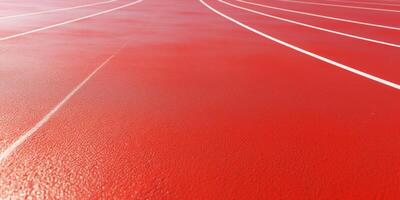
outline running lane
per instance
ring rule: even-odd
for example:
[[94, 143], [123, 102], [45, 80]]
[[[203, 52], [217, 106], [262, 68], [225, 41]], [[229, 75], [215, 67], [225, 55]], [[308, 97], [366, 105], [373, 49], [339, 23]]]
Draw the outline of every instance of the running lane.
[[[219, 16], [196, 0], [145, 0], [140, 4], [90, 20], [78, 22], [73, 26], [57, 29], [25, 38], [26, 43], [36, 43], [36, 50], [47, 49], [60, 53], [56, 60], [65, 65], [42, 64], [48, 68], [35, 76], [45, 78], [58, 70], [60, 77], [67, 76], [64, 80], [54, 79], [53, 84], [71, 83], [61, 89], [56, 84], [51, 92], [43, 86], [34, 90], [42, 98], [42, 107], [49, 110], [91, 72], [126, 42], [126, 46], [102, 68], [61, 108], [37, 131], [9, 155], [0, 165], [0, 197], [24, 197], [76, 199], [314, 199], [370, 199], [381, 198], [396, 199], [400, 197], [398, 174], [400, 142], [398, 119], [400, 115], [400, 94], [397, 90], [343, 70], [287, 48], [251, 32]], [[207, 2], [236, 17], [246, 18], [250, 14], [225, 7], [214, 1]], [[89, 51], [98, 55], [92, 62], [76, 59], [79, 54], [89, 55]], [[58, 43], [67, 39], [71, 57], [63, 56], [63, 50]], [[48, 38], [55, 38], [45, 47], [39, 42]], [[21, 87], [9, 87], [16, 95]], [[81, 69], [76, 63], [83, 63], [87, 68]], [[41, 51], [32, 51], [32, 55], [40, 55]], [[52, 96], [53, 102], [43, 100]], [[18, 72], [13, 79], [20, 80]], [[25, 98], [16, 96], [15, 101]], [[39, 121], [41, 116], [32, 117]], [[68, 76], [75, 77], [68, 82]]]
[[[270, 5], [271, 6], [279, 7], [289, 9], [318, 14], [322, 15], [326, 15], [334, 17], [343, 18], [370, 23], [382, 24], [383, 25], [398, 27], [400, 26], [400, 20], [399, 16], [400, 12], [387, 12], [370, 10], [366, 10], [351, 8], [336, 7], [311, 4], [306, 4], [292, 1], [292, 2], [280, 0], [250, 0], [253, 2]], [[400, 10], [399, 7], [393, 10]], [[326, 2], [319, 2], [322, 3], [328, 3]]]
[[[13, 142], [15, 137], [34, 123], [39, 117], [44, 115], [57, 101], [92, 70], [95, 65], [100, 63], [120, 46], [125, 39], [123, 33], [115, 32], [106, 27], [101, 27], [104, 23], [100, 21], [97, 27], [82, 27], [74, 22], [57, 26], [50, 29], [29, 33], [30, 30], [39, 30], [57, 24], [101, 12], [124, 4], [117, 4], [97, 6], [90, 8], [73, 10], [66, 12], [38, 15], [34, 17], [13, 19], [7, 21], [14, 21], [13, 26], [4, 26], [9, 28], [4, 32], [11, 32], [5, 36], [14, 36], [20, 33], [28, 33], [25, 35], [8, 39], [0, 36], [1, 48], [0, 91], [0, 97], [2, 104], [0, 108], [1, 122], [0, 149], [3, 150]], [[96, 21], [96, 17], [85, 19]], [[40, 25], [31, 23], [40, 21]], [[125, 4], [132, 1], [124, 1]]]
[[[318, 15], [313, 12], [310, 13], [306, 12], [302, 12], [297, 9], [293, 10], [281, 7], [271, 6], [267, 3], [254, 3], [254, 1], [238, 0], [226, 0], [226, 2], [245, 8], [271, 15], [285, 19], [294, 21], [308, 25], [352, 35], [365, 38], [393, 44], [400, 44], [400, 27], [385, 26], [380, 24], [376, 24], [366, 23], [362, 21], [355, 21], [345, 16], [341, 16], [341, 18], [336, 18], [331, 16], [325, 15]], [[400, 13], [398, 16], [400, 17]]]
[[61, 23], [96, 13], [105, 10], [122, 5], [124, 1], [103, 1], [99, 1], [95, 3], [87, 3], [82, 2], [73, 6], [60, 7], [56, 8], [51, 8], [44, 5], [41, 5], [42, 8], [38, 11], [31, 9], [24, 11], [20, 11], [16, 13], [4, 15], [5, 16], [0, 17], [0, 26], [3, 27], [0, 31], [0, 40], [3, 41], [7, 37], [36, 29], [40, 29], [47, 26], [51, 26], [55, 24]]
[[[400, 61], [400, 48], [374, 43], [329, 32], [319, 30], [290, 22], [284, 21], [244, 10], [229, 4], [218, 1], [211, 1], [216, 8], [238, 20], [243, 22], [256, 29], [282, 40], [295, 45], [304, 49], [335, 61], [384, 79], [399, 84], [400, 82], [400, 70], [397, 65]], [[332, 30], [335, 30], [335, 27], [328, 27]]]
[[363, 7], [367, 9], [369, 8], [374, 9], [384, 9], [395, 10], [399, 10], [400, 4], [398, 1], [397, 3], [393, 2], [377, 1], [366, 1], [348, 0], [301, 0], [302, 2], [306, 2], [322, 4], [328, 4], [342, 6], [359, 7]]
[[315, 1], [311, 0], [307, 0], [305, 1], [311, 2], [326, 3], [342, 5], [355, 6], [359, 6], [376, 8], [389, 9], [397, 9], [400, 7], [400, 3], [399, 1], [395, 2], [381, 1], [377, 1], [371, 0], [367, 1], [347, 0], [323, 0]]
[[19, 1], [14, 0], [10, 1], [1, 1], [0, 4], [0, 19], [5, 16], [14, 15], [31, 12], [38, 12], [46, 10], [57, 9], [78, 6], [84, 4], [89, 4], [108, 1], [106, 0], [82, 0], [60, 1], [47, 0], [37, 1]]

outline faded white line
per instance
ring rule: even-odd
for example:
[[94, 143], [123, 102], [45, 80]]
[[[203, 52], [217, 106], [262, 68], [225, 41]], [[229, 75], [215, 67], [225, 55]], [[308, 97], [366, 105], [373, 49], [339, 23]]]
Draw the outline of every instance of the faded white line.
[[42, 14], [53, 13], [58, 12], [71, 10], [83, 8], [91, 7], [99, 5], [108, 4], [119, 0], [107, 0], [109, 1], [105, 1], [94, 3], [86, 4], [77, 6], [62, 8], [53, 9], [49, 10], [41, 11], [26, 13], [19, 14], [7, 16], [0, 16], [0, 20], [7, 19], [22, 17], [38, 15]]
[[0, 41], [16, 38], [27, 35], [33, 33], [50, 29], [60, 26], [69, 24], [75, 22], [81, 21], [87, 19], [97, 16], [105, 14], [118, 10], [131, 6], [138, 3], [142, 2], [144, 0], [139, 0], [126, 4], [110, 9], [99, 12], [93, 14], [78, 18], [66, 21], [48, 26], [32, 30], [24, 32], [17, 34], [12, 35], [0, 38]]
[[289, 12], [299, 14], [311, 16], [316, 17], [333, 20], [362, 25], [375, 27], [380, 28], [395, 30], [400, 30], [400, 28], [398, 27], [389, 26], [377, 24], [370, 23], [352, 20], [341, 18], [333, 17], [331, 16], [321, 15], [305, 12], [294, 10], [277, 7], [252, 2], [241, 0], [236, 0], [236, 1], [244, 3], [261, 7], [263, 7], [277, 10]]
[[312, 2], [289, 0], [275, 0], [278, 1], [294, 3], [304, 4], [317, 5], [327, 6], [334, 7], [350, 8], [353, 9], [370, 10], [374, 11], [391, 12], [400, 13], [400, 10], [385, 9], [377, 8], [366, 7], [354, 6], [340, 5], [334, 4], [320, 3]]
[[311, 52], [278, 39], [274, 37], [264, 33], [245, 24], [233, 18], [228, 16], [212, 7], [206, 3], [202, 0], [199, 0], [202, 4], [215, 13], [242, 27], [263, 37], [294, 50], [299, 52], [317, 59], [324, 62], [335, 66], [342, 69], [358, 75], [374, 81], [393, 88], [399, 90], [400, 90], [400, 85], [389, 81], [361, 71], [345, 65], [337, 62], [330, 59]]
[[384, 45], [393, 47], [400, 48], [400, 45], [395, 44], [387, 42], [381, 41], [354, 35], [341, 32], [323, 28], [299, 22], [296, 21], [283, 18], [268, 14], [250, 9], [235, 5], [228, 2], [226, 2], [222, 0], [217, 0], [220, 2], [233, 7], [250, 12], [264, 16], [291, 23], [310, 28], [315, 29], [322, 31], [340, 35], [347, 37], [348, 37], [361, 40], [370, 42]]
[[121, 48], [115, 53], [109, 57], [89, 74], [85, 79], [81, 82], [70, 92], [54, 107], [39, 121], [31, 128], [25, 132], [8, 147], [2, 152], [0, 154], [0, 163], [1, 163], [5, 160], [22, 144], [30, 137], [36, 132], [52, 118], [68, 101], [70, 99], [102, 68], [114, 58], [125, 46], [125, 45]]

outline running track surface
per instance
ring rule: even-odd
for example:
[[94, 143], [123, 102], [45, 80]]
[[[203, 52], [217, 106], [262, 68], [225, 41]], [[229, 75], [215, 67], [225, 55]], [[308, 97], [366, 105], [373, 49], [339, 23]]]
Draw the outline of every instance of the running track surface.
[[[304, 0], [300, 1], [256, 0], [237, 1], [233, 0], [146, 0], [135, 2], [131, 0], [110, 1], [90, 0], [55, 1], [47, 0], [9, 0], [0, 2], [0, 197], [4, 199], [17, 199], [30, 197], [41, 199], [314, 199], [400, 199], [400, 193], [400, 48], [325, 31], [265, 16], [266, 14], [321, 28], [396, 45], [400, 44], [400, 9], [400, 1], [370, 0], [347, 1], [331, 0]], [[380, 27], [335, 20], [268, 8], [264, 5], [372, 24], [376, 24]], [[9, 17], [27, 13], [37, 13], [27, 16]]]

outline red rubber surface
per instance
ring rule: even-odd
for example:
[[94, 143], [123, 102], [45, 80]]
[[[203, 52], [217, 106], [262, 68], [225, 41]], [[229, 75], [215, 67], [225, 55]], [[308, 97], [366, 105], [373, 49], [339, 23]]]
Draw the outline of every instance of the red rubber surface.
[[[0, 163], [0, 198], [11, 198], [116, 199], [400, 199], [400, 91], [396, 89], [349, 72], [283, 46], [249, 31], [214, 13], [197, 0], [145, 0], [139, 3], [117, 11], [20, 37], [0, 42], [0, 149], [2, 153], [39, 121], [97, 67], [122, 47], [127, 44], [42, 126]], [[358, 40], [316, 30], [261, 16], [237, 9], [213, 0], [205, 1], [221, 12], [265, 33], [307, 50], [395, 83], [400, 83], [400, 49]], [[85, 16], [132, 2], [127, 0], [86, 8], [34, 16], [0, 20], [0, 37], [11, 35]], [[399, 43], [400, 31], [386, 30], [274, 11], [228, 0], [234, 4], [286, 18], [360, 36]], [[400, 13], [377, 12], [258, 0], [251, 1], [310, 12], [395, 26], [400, 26]], [[21, 0], [13, 1], [0, 2], [1, 16], [95, 3], [91, 0], [55, 1], [35, 0], [28, 4]]]

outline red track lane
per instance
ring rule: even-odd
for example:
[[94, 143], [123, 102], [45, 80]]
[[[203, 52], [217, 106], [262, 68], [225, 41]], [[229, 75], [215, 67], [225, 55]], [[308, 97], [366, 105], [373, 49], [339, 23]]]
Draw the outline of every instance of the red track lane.
[[372, 0], [368, 0], [364, 2], [378, 2], [387, 3], [391, 3], [400, 4], [400, 1], [398, 0], [382, 0], [378, 1]]
[[267, 0], [252, 0], [252, 2], [267, 4], [273, 6], [296, 10], [318, 14], [344, 18], [360, 21], [379, 24], [391, 26], [396, 26], [396, 27], [400, 26], [400, 13], [394, 13], [377, 11], [367, 10], [352, 9], [348, 8], [330, 7], [326, 6], [305, 4], [286, 2], [275, 0], [265, 1]]
[[216, 2], [212, 4], [225, 13], [265, 33], [269, 34], [289, 43], [323, 56], [338, 62], [392, 82], [400, 84], [400, 71], [398, 64], [400, 61], [400, 49], [372, 43], [321, 31], [281, 21], [256, 14], [250, 13], [219, 2]]
[[332, 7], [349, 9], [362, 10], [368, 10], [382, 12], [399, 13], [400, 11], [398, 8], [392, 8], [394, 9], [388, 8], [377, 7], [369, 6], [363, 6], [357, 5], [359, 6], [350, 5], [346, 5], [338, 3], [319, 2], [314, 1], [310, 1], [292, 0], [277, 0], [280, 1], [284, 2], [295, 3], [304, 4], [321, 6]]
[[[337, 2], [341, 1], [356, 2], [374, 3], [391, 4], [400, 4], [400, 1], [398, 0], [301, 0], [304, 1], [312, 2], [323, 3], [339, 4], [341, 4]], [[365, 5], [367, 4], [362, 4]], [[334, 3], [335, 2], [337, 3]]]
[[[371, 39], [387, 42], [394, 44], [400, 44], [400, 30], [395, 30], [363, 25], [359, 24], [351, 23], [340, 21], [305, 15], [296, 13], [287, 12], [280, 10], [272, 9], [267, 7], [263, 7], [233, 0], [227, 0], [226, 2], [242, 7], [272, 15], [283, 18], [319, 27], [353, 35]], [[264, 5], [268, 6], [268, 4], [259, 4]], [[245, 1], [248, 2], [253, 2], [251, 1]]]
[[[32, 125], [36, 120], [50, 110], [46, 105], [53, 105], [59, 100], [61, 95], [65, 94], [91, 71], [94, 65], [101, 63], [103, 59], [120, 46], [123, 41], [119, 38], [124, 36], [114, 32], [107, 27], [101, 27], [104, 22], [95, 27], [83, 27], [73, 23], [62, 26], [46, 31], [34, 33], [14, 39], [2, 41], [1, 53], [2, 68], [0, 75], [1, 80], [0, 87], [1, 92], [0, 97], [3, 106], [0, 107], [0, 113], [2, 113], [1, 139], [0, 148], [2, 150], [6, 148], [14, 139], [18, 135]], [[121, 3], [104, 6], [96, 6], [96, 10], [67, 12], [35, 16], [40, 21], [45, 21], [41, 25], [27, 24], [25, 18], [18, 20], [22, 23], [20, 28], [17, 24], [9, 28], [16, 29], [18, 26], [18, 32], [14, 30], [6, 36], [61, 22], [105, 10], [111, 6], [116, 7]], [[97, 19], [93, 18], [88, 21], [93, 21]], [[55, 96], [46, 94], [59, 94]], [[29, 115], [24, 114], [28, 111]]]
[[[398, 175], [400, 140], [398, 121], [400, 117], [400, 95], [399, 91], [324, 63], [259, 36], [217, 15], [196, 0], [146, 0], [141, 3], [118, 11], [18, 39], [3, 41], [0, 68], [0, 131], [3, 150], [45, 115], [91, 72], [127, 41], [127, 46], [78, 91], [51, 119], [0, 164], [0, 198], [21, 198], [25, 197], [75, 199], [327, 199], [399, 199], [400, 195]], [[316, 48], [329, 44], [329, 55], [334, 56], [342, 43], [347, 43], [354, 50], [366, 48], [377, 53], [376, 57], [365, 51], [350, 60], [345, 48], [341, 56], [349, 62], [361, 62], [364, 58], [370, 63], [383, 63], [386, 67], [381, 73], [388, 77], [395, 78], [393, 74], [383, 72], [392, 70], [387, 59], [379, 60], [381, 54], [397, 56], [399, 50], [387, 51], [376, 45], [364, 44], [270, 20], [235, 9], [214, 1], [206, 2], [225, 13], [262, 30], [304, 46], [310, 45]], [[368, 69], [378, 72], [371, 64]], [[320, 39], [319, 46], [314, 43], [316, 39]], [[57, 14], [55, 18], [65, 17]]]
[[53, 9], [69, 7], [85, 4], [95, 3], [103, 0], [82, 0], [60, 1], [55, 1], [51, 0], [47, 1], [39, 1], [41, 2], [33, 1], [17, 1], [13, 0], [8, 2], [2, 1], [0, 3], [0, 17], [5, 16], [18, 14], [30, 12], [34, 12]]
[[[29, 31], [34, 30], [71, 20], [99, 12], [122, 5], [124, 1], [117, 2], [113, 2], [109, 4], [98, 5], [90, 7], [76, 9], [63, 11], [54, 13], [47, 13], [38, 15], [5, 19], [0, 19], [0, 26], [4, 28], [0, 32], [0, 40], [5, 37], [6, 37]], [[27, 11], [17, 14], [30, 13], [33, 11]], [[87, 4], [86, 2], [82, 4]]]
[[380, 1], [382, 2], [376, 1], [367, 1], [347, 0], [302, 0], [302, 1], [314, 3], [321, 3], [328, 4], [341, 5], [348, 6], [361, 7], [372, 8], [385, 9], [400, 10], [400, 3], [388, 2]]

